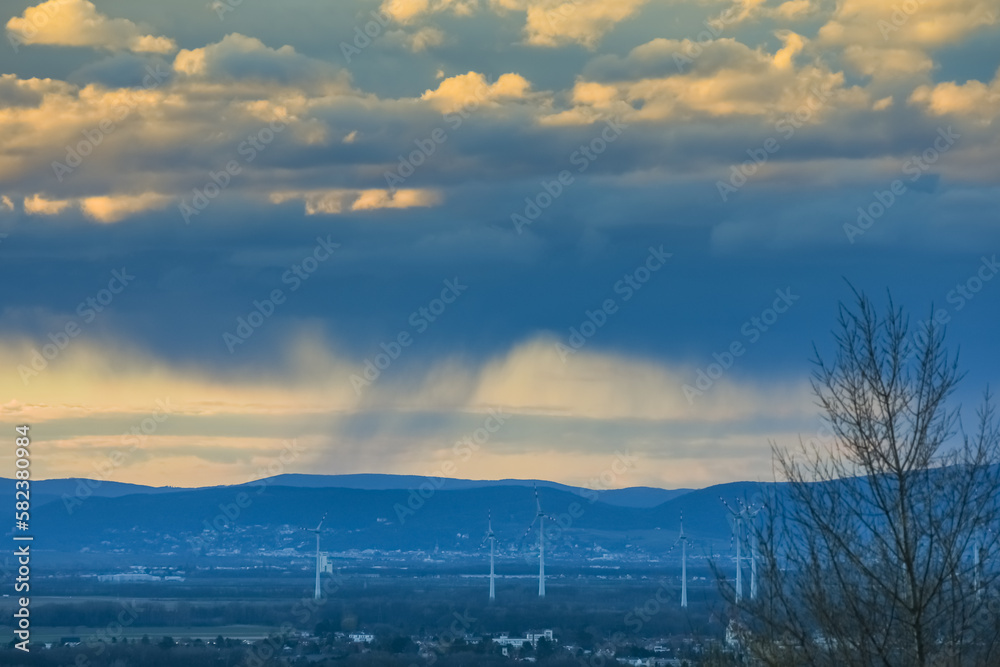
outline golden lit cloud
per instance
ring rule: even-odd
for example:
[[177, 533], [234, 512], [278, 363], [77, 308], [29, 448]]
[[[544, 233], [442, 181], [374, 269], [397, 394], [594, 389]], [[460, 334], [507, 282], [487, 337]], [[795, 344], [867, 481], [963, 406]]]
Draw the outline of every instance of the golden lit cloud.
[[99, 13], [93, 3], [86, 0], [49, 0], [38, 5], [27, 8], [21, 16], [11, 18], [5, 25], [13, 43], [92, 47], [116, 51], [130, 51], [138, 53], [169, 54], [178, 48], [173, 40], [166, 37], [144, 34], [136, 24], [126, 19], [113, 19]]
[[279, 204], [293, 200], [303, 200], [307, 215], [330, 214], [339, 214], [348, 212], [381, 209], [399, 209], [434, 206], [442, 202], [442, 196], [436, 191], [421, 189], [402, 189], [391, 191], [384, 189], [353, 190], [349, 189], [324, 189], [305, 191], [280, 191], [272, 193], [269, 198], [272, 203]]
[[[114, 478], [123, 481], [181, 485], [199, 483], [201, 479], [180, 474], [186, 464], [206, 465], [205, 479], [220, 483], [244, 482], [259, 459], [285, 439], [298, 439], [309, 452], [295, 471], [334, 472], [380, 470], [425, 475], [461, 436], [476, 429], [491, 414], [504, 414], [509, 421], [474, 460], [455, 474], [474, 477], [522, 476], [517, 471], [536, 461], [548, 477], [565, 481], [602, 471], [615, 453], [604, 441], [611, 432], [618, 448], [649, 460], [670, 456], [694, 458], [703, 445], [684, 428], [701, 423], [720, 434], [713, 450], [702, 457], [731, 459], [766, 451], [766, 439], [743, 430], [750, 419], [800, 420], [813, 414], [807, 391], [800, 385], [756, 386], [723, 379], [692, 403], [685, 398], [681, 385], [694, 381], [695, 371], [633, 357], [580, 350], [563, 358], [552, 337], [537, 338], [483, 364], [471, 365], [459, 359], [443, 360], [424, 370], [395, 370], [355, 391], [350, 376], [365, 374], [364, 360], [347, 360], [331, 351], [315, 336], [305, 335], [288, 342], [281, 367], [266, 375], [248, 368], [219, 376], [192, 365], [175, 365], [125, 347], [74, 339], [58, 354], [25, 341], [0, 343], [0, 363], [14, 371], [0, 381], [0, 392], [19, 398], [0, 405], [0, 422], [30, 423], [42, 446], [58, 452], [43, 470], [48, 476], [85, 476], [114, 449], [122, 447], [131, 428], [149, 421], [145, 436]], [[355, 431], [350, 420], [378, 414], [377, 427]], [[436, 414], [433, 425], [411, 426], [410, 417]], [[311, 462], [338, 460], [337, 469], [319, 470]], [[568, 456], [577, 463], [559, 471], [559, 461]], [[660, 472], [646, 472], [642, 482], [659, 479]], [[88, 422], [87, 434], [78, 433], [81, 420]]]
[[25, 198], [23, 203], [25, 212], [30, 215], [56, 215], [73, 205], [73, 200], [56, 200], [46, 199], [42, 194], [36, 194]]
[[658, 38], [633, 50], [623, 64], [637, 69], [658, 62], [675, 64], [679, 56], [686, 67], [685, 72], [663, 77], [645, 77], [606, 82], [578, 81], [572, 91], [573, 108], [542, 118], [543, 123], [554, 125], [584, 124], [617, 117], [623, 120], [657, 121], [690, 119], [702, 116], [761, 116], [773, 118], [802, 109], [808, 109], [811, 122], [819, 122], [830, 109], [865, 108], [870, 104], [867, 93], [859, 87], [846, 87], [843, 73], [831, 71], [819, 63], [796, 66], [796, 58], [804, 49], [807, 41], [796, 33], [785, 31], [778, 34], [785, 45], [772, 55], [728, 38], [703, 43]]
[[469, 16], [475, 11], [477, 4], [476, 0], [383, 0], [380, 10], [394, 21], [405, 24], [412, 23], [417, 19], [426, 15], [447, 12], [462, 16]]
[[988, 123], [1000, 114], [1000, 69], [989, 84], [975, 80], [970, 80], [965, 83], [945, 82], [932, 86], [925, 85], [917, 88], [911, 96], [910, 102], [923, 107], [935, 115], [951, 114], [981, 122]]
[[507, 73], [500, 76], [495, 83], [490, 84], [484, 75], [471, 71], [465, 74], [443, 79], [435, 90], [426, 90], [421, 97], [423, 101], [428, 101], [444, 113], [454, 112], [465, 107], [478, 104], [488, 104], [495, 105], [505, 101], [522, 100], [528, 96], [531, 85], [525, 78], [515, 73]]
[[151, 192], [147, 192], [137, 195], [124, 195], [89, 197], [80, 200], [80, 206], [85, 215], [99, 222], [106, 223], [118, 222], [131, 215], [148, 211], [162, 209], [173, 199], [169, 196]]
[[89, 218], [102, 223], [111, 223], [118, 222], [132, 215], [152, 210], [162, 209], [171, 201], [171, 197], [153, 192], [148, 192], [137, 195], [124, 195], [100, 196], [59, 200], [51, 200], [38, 193], [24, 199], [25, 212], [32, 215], [57, 215], [72, 206], [76, 206]]
[[507, 4], [517, 4], [526, 11], [525, 40], [530, 45], [553, 47], [571, 43], [577, 43], [593, 49], [601, 39], [620, 22], [634, 15], [649, 0], [619, 0], [613, 3], [602, 0], [585, 0], [547, 1], [527, 0], [523, 2]]
[[822, 45], [843, 47], [846, 60], [860, 71], [870, 76], [892, 78], [902, 75], [925, 74], [934, 66], [929, 51], [959, 42], [986, 26], [996, 25], [1000, 16], [995, 4], [976, 0], [925, 0], [902, 3], [895, 0], [845, 0], [838, 3], [835, 11], [827, 23], [820, 28], [817, 41]]

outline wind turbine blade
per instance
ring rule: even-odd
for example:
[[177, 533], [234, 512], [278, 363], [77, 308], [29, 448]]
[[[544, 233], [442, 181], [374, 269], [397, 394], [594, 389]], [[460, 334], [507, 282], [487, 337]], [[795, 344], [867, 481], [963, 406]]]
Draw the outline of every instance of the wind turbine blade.
[[538, 521], [538, 516], [536, 515], [535, 519], [531, 523], [522, 536], [523, 541], [532, 531], [535, 525]]

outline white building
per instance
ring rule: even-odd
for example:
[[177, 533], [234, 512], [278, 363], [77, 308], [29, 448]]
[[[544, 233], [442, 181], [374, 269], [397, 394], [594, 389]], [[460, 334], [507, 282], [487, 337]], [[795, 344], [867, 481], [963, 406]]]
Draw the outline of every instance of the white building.
[[122, 573], [118, 574], [112, 574], [98, 575], [98, 581], [103, 582], [121, 583], [130, 582], [146, 582], [159, 581], [163, 580], [160, 576], [143, 573]]
[[543, 638], [550, 642], [554, 641], [552, 630], [548, 629], [540, 632], [528, 632], [525, 637], [510, 637], [506, 632], [492, 639], [493, 642], [503, 646], [507, 646], [517, 648], [521, 648], [526, 643], [530, 644], [532, 647], [536, 647], [539, 640]]
[[373, 634], [357, 632], [349, 634], [349, 637], [353, 643], [370, 643], [375, 639]]

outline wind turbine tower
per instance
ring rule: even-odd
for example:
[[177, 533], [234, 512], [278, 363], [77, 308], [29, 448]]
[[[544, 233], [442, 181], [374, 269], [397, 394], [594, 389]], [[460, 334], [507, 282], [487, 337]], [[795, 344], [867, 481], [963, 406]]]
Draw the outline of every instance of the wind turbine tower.
[[973, 549], [974, 573], [974, 585], [976, 598], [977, 602], [981, 602], [983, 595], [983, 561], [982, 557], [983, 553], [983, 548], [980, 539], [974, 539]]
[[484, 541], [490, 541], [490, 576], [489, 580], [490, 584], [489, 597], [490, 602], [495, 600], [495, 579], [494, 558], [496, 537], [492, 530], [491, 519], [491, 511], [488, 515], [488, 531]]
[[314, 599], [321, 599], [320, 577], [321, 569], [323, 569], [322, 558], [320, 550], [320, 531], [322, 524], [326, 517], [325, 513], [316, 528], [307, 530], [316, 534], [316, 561], [315, 582]]
[[[742, 543], [744, 539], [744, 524], [758, 513], [761, 508], [753, 508], [739, 501], [739, 510], [735, 509], [726, 502], [724, 498], [719, 497], [734, 518], [734, 538], [736, 545], [736, 575], [735, 598], [737, 603], [741, 601], [743, 595], [742, 580], [742, 567], [743, 563], [742, 550]], [[755, 551], [751, 546], [751, 599], [755, 599], [757, 594], [756, 569], [756, 555]]]
[[674, 546], [675, 546], [679, 543], [681, 545], [682, 553], [682, 580], [681, 603], [681, 607], [684, 608], [688, 607], [687, 600], [686, 563], [686, 551], [688, 540], [684, 533], [683, 526], [683, 515], [681, 512], [680, 523], [680, 530], [678, 539]]
[[534, 491], [536, 502], [536, 515], [533, 521], [526, 531], [525, 536], [529, 534], [536, 523], [539, 525], [539, 582], [538, 593], [539, 597], [545, 597], [545, 562], [544, 539], [544, 520], [549, 517], [542, 510], [536, 485]]

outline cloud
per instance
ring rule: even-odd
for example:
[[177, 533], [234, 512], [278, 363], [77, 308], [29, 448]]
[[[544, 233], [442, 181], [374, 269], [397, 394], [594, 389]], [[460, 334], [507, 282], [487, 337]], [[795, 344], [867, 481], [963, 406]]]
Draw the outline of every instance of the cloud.
[[886, 79], [929, 73], [933, 66], [931, 50], [958, 43], [985, 26], [996, 25], [1000, 16], [989, 4], [980, 0], [926, 0], [901, 3], [894, 0], [846, 0], [838, 3], [835, 12], [819, 30], [817, 40], [820, 45], [843, 47], [845, 60], [859, 71], [869, 76]]
[[352, 190], [348, 189], [320, 189], [308, 191], [278, 191], [270, 194], [269, 198], [272, 203], [279, 204], [293, 200], [303, 200], [305, 205], [306, 215], [331, 214], [339, 214], [351, 211], [362, 211], [380, 209], [402, 209], [416, 207], [430, 207], [438, 204], [443, 200], [439, 192], [417, 189], [401, 189], [393, 191], [382, 189]]
[[633, 16], [649, 0], [619, 0], [613, 3], [602, 0], [569, 0], [565, 1], [533, 0], [500, 0], [497, 4], [526, 11], [525, 42], [536, 46], [553, 47], [575, 43], [593, 49], [602, 38], [619, 23]]
[[56, 215], [73, 205], [74, 202], [70, 200], [53, 200], [47, 199], [40, 194], [36, 194], [24, 199], [23, 206], [26, 213], [30, 215]]
[[162, 209], [171, 201], [171, 197], [153, 192], [147, 192], [135, 195], [98, 196], [59, 200], [51, 200], [38, 193], [24, 199], [24, 209], [27, 214], [49, 216], [56, 215], [73, 206], [77, 207], [89, 218], [101, 223], [114, 223], [136, 214], [148, 211]]
[[799, 21], [808, 18], [819, 11], [819, 6], [811, 0], [788, 0], [776, 5], [768, 5], [766, 0], [737, 0], [713, 22], [718, 26], [725, 25], [735, 25], [751, 19], [767, 18], [776, 20], [780, 22]]
[[397, 42], [409, 50], [415, 53], [419, 53], [425, 51], [430, 48], [439, 46], [444, 43], [445, 34], [442, 30], [432, 27], [425, 26], [413, 32], [409, 32], [402, 30], [395, 30], [386, 32], [386, 37]]
[[218, 42], [197, 49], [181, 49], [174, 59], [174, 70], [183, 75], [216, 81], [249, 80], [267, 80], [285, 84], [313, 82], [324, 82], [341, 86], [350, 79], [345, 72], [324, 61], [301, 55], [290, 45], [284, 45], [276, 49], [267, 46], [259, 39], [232, 32]]
[[0, 74], [0, 108], [23, 107], [38, 107], [42, 102], [46, 94], [66, 94], [72, 90], [73, 86], [65, 82], [47, 78], [43, 79], [39, 78], [21, 79], [12, 74]]
[[92, 47], [115, 51], [131, 51], [137, 53], [169, 54], [177, 49], [175, 42], [170, 38], [146, 34], [132, 21], [125, 19], [112, 19], [97, 12], [95, 5], [87, 0], [49, 0], [33, 7], [28, 7], [20, 17], [13, 17], [5, 24], [13, 43]]
[[[542, 466], [549, 478], [569, 482], [600, 473], [619, 449], [649, 461], [673, 455], [699, 469], [698, 478], [709, 482], [749, 474], [742, 459], [767, 453], [767, 437], [780, 427], [762, 427], [758, 420], [776, 420], [786, 431], [814, 413], [801, 382], [765, 386], [721, 380], [693, 406], [685, 400], [680, 386], [693, 378], [693, 371], [633, 356], [580, 350], [563, 361], [552, 337], [539, 336], [489, 360], [440, 359], [430, 366], [394, 369], [357, 396], [348, 378], [365, 370], [360, 359], [349, 360], [310, 334], [288, 339], [281, 366], [265, 373], [252, 364], [212, 373], [195, 364], [169, 362], [123, 344], [76, 339], [25, 384], [18, 376], [37, 362], [34, 343], [0, 338], [0, 363], [14, 371], [0, 380], [2, 394], [19, 398], [0, 404], [0, 421], [44, 425], [45, 444], [60, 455], [38, 472], [40, 476], [85, 476], [95, 463], [122, 446], [122, 433], [167, 406], [169, 416], [120, 469], [121, 480], [194, 483], [191, 477], [178, 477], [182, 463], [208, 462], [216, 483], [241, 481], [268, 452], [287, 439], [297, 439], [305, 452], [296, 471], [330, 472], [367, 471], [431, 474], [455, 441], [479, 427], [487, 415], [500, 413], [509, 421], [457, 476], [520, 477], [528, 455]], [[710, 426], [713, 437], [694, 427], [699, 424]], [[559, 471], [558, 462], [568, 458], [575, 462]], [[642, 479], [663, 482], [658, 472]], [[79, 433], [80, 422], [88, 425], [86, 434]]]
[[446, 78], [440, 82], [436, 89], [425, 91], [420, 99], [429, 102], [436, 108], [445, 113], [453, 112], [471, 105], [486, 104], [495, 105], [507, 101], [523, 100], [528, 97], [531, 84], [521, 75], [514, 73], [503, 74], [492, 84], [488, 83], [484, 75], [473, 71], [464, 74]]
[[[619, 0], [612, 2], [601, 0], [490, 0], [486, 5], [496, 13], [523, 12], [525, 16], [523, 31], [525, 43], [533, 46], [544, 47], [558, 47], [570, 44], [578, 44], [590, 49], [595, 48], [602, 38], [618, 24], [634, 16], [650, 0]], [[380, 9], [393, 20], [405, 25], [413, 24], [432, 15], [448, 13], [460, 16], [471, 16], [478, 9], [478, 3], [473, 0], [384, 0]]]
[[129, 216], [148, 211], [162, 209], [172, 201], [172, 197], [153, 192], [146, 192], [138, 195], [123, 195], [88, 197], [80, 200], [80, 206], [85, 215], [99, 222], [106, 223], [118, 222]]
[[659, 38], [635, 48], [624, 60], [605, 59], [599, 68], [621, 78], [607, 78], [601, 81], [578, 80], [572, 91], [573, 108], [544, 117], [543, 122], [554, 125], [584, 124], [615, 117], [643, 121], [690, 120], [706, 115], [715, 117], [758, 116], [773, 118], [806, 106], [815, 110], [813, 122], [818, 122], [824, 109], [868, 107], [868, 96], [861, 88], [846, 88], [844, 75], [830, 70], [820, 62], [797, 66], [796, 61], [807, 43], [804, 37], [789, 31], [777, 33], [785, 45], [772, 55], [728, 38], [702, 42]]
[[447, 12], [462, 16], [470, 16], [475, 10], [478, 3], [474, 0], [384, 0], [380, 7], [381, 11], [397, 22], [405, 24], [413, 23], [417, 19], [427, 15]]
[[985, 83], [975, 80], [970, 80], [963, 84], [952, 82], [944, 82], [933, 86], [925, 85], [916, 88], [910, 98], [910, 103], [921, 106], [934, 115], [952, 115], [965, 118], [982, 123], [988, 123], [1000, 116], [1000, 69], [991, 82]]

